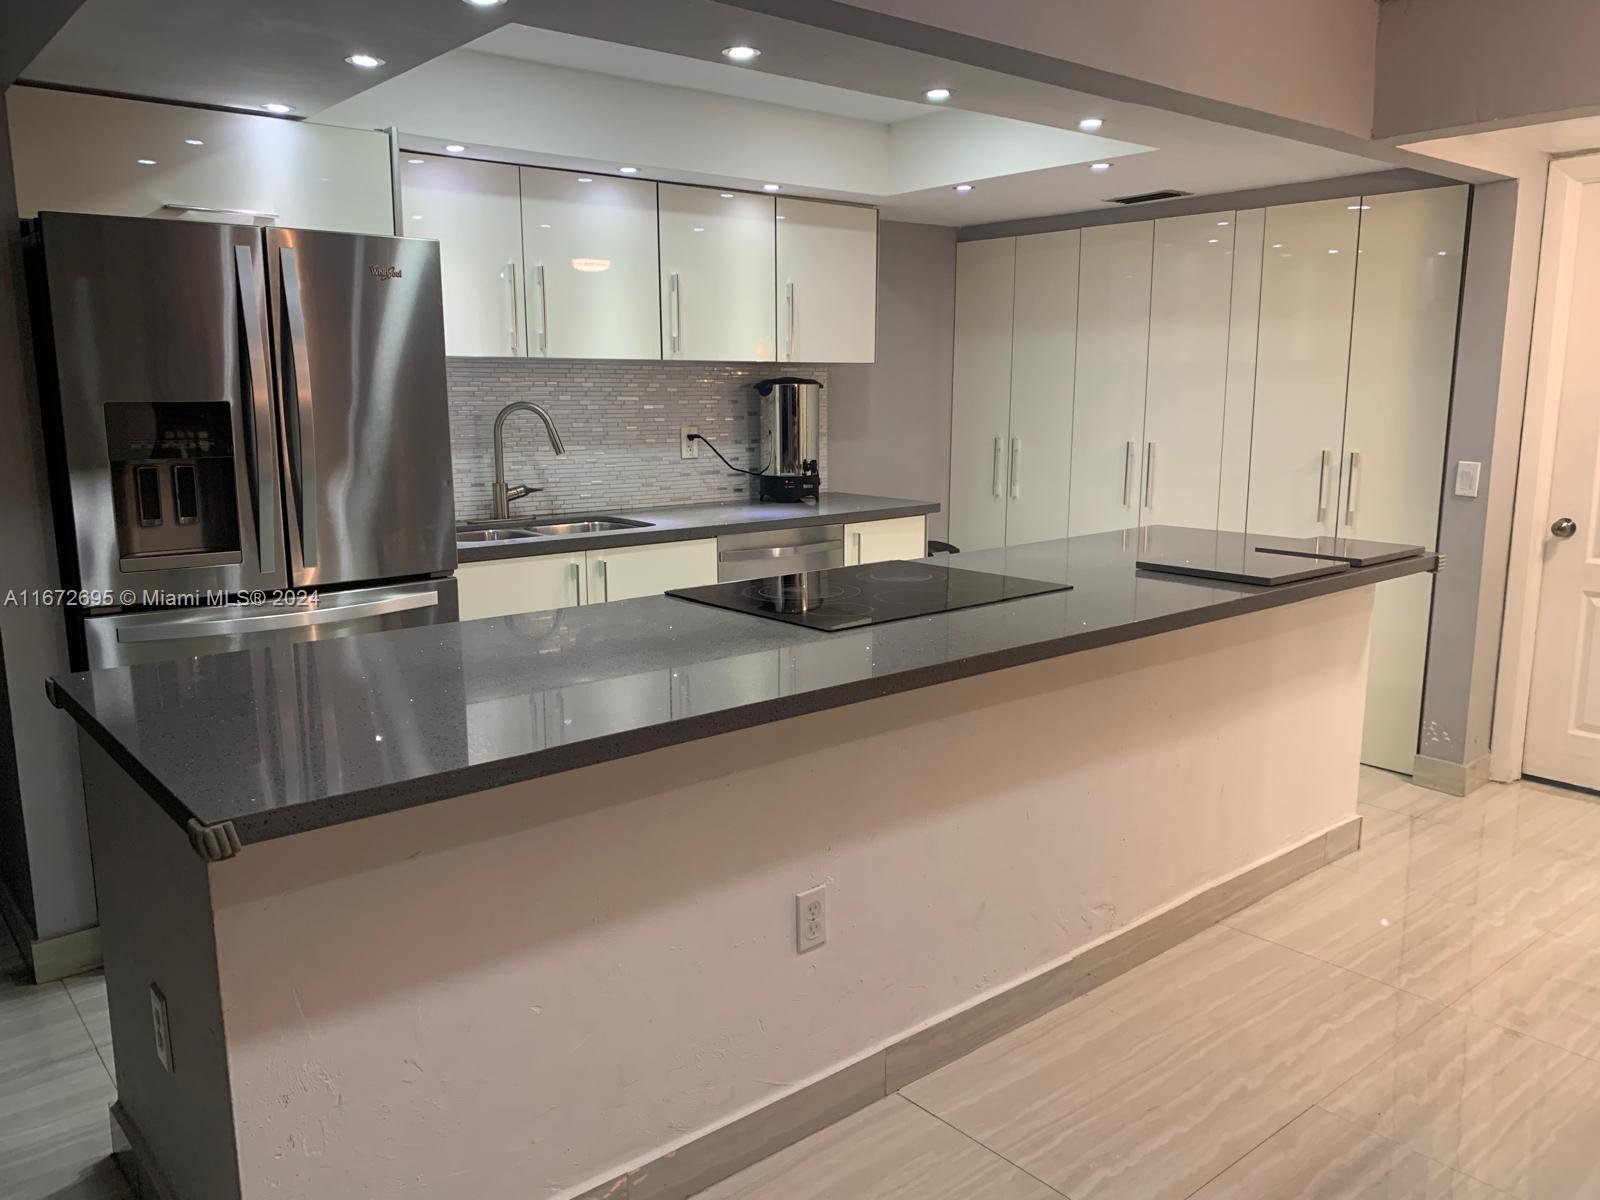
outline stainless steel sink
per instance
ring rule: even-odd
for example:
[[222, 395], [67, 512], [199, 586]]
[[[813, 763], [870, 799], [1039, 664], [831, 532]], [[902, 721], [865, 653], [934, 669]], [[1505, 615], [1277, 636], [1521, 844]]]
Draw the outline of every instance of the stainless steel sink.
[[524, 528], [498, 528], [464, 531], [457, 531], [456, 540], [458, 544], [488, 544], [529, 540], [541, 535], [533, 530]]
[[589, 534], [629, 529], [650, 527], [652, 523], [618, 518], [606, 517], [573, 521], [543, 521], [530, 523], [538, 534], [552, 536], [579, 534]]

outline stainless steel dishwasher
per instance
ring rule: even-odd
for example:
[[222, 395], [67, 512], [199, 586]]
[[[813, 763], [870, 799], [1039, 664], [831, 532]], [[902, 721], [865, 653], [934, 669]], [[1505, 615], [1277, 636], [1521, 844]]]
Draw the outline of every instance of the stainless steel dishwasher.
[[844, 565], [844, 528], [842, 523], [727, 535], [718, 538], [718, 582], [738, 581], [814, 571]]

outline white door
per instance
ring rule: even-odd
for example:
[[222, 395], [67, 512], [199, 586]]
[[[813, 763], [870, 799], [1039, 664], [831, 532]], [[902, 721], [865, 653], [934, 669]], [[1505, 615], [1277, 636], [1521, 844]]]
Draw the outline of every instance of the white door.
[[1078, 230], [1024, 236], [1017, 238], [1012, 338], [1010, 428], [1006, 451], [1007, 481], [1006, 544], [1013, 545], [1068, 536], [1080, 237]]
[[718, 558], [715, 538], [680, 542], [626, 546], [587, 552], [587, 572], [586, 603], [603, 603], [660, 594], [669, 589], [699, 586], [717, 582]]
[[520, 283], [523, 256], [518, 167], [510, 165], [406, 153], [401, 158], [405, 235], [436, 239], [440, 245], [446, 353], [457, 356], [508, 357], [526, 354], [526, 331]]
[[845, 547], [845, 565], [859, 565], [881, 562], [924, 558], [927, 554], [925, 517], [920, 516], [849, 524], [844, 527]]
[[520, 170], [525, 310], [527, 314], [528, 353], [532, 356], [603, 359], [657, 359], [661, 357], [656, 204], [656, 184], [648, 181], [525, 167]]
[[776, 355], [775, 202], [772, 196], [670, 184], [659, 184], [660, 283], [664, 355], [670, 359], [710, 361], [773, 361]]
[[[1465, 232], [1467, 189], [1463, 186], [1362, 197], [1338, 524], [1340, 535], [1434, 547], [1438, 524]], [[1394, 581], [1376, 589], [1362, 762], [1408, 774], [1415, 768], [1433, 582], [1426, 573]]]
[[1266, 219], [1247, 527], [1252, 532], [1297, 536], [1331, 535], [1335, 529], [1349, 356], [1360, 200], [1348, 198], [1268, 208]]
[[1547, 518], [1550, 530], [1545, 546], [1523, 764], [1523, 773], [1600, 790], [1600, 405], [1593, 399], [1600, 390], [1600, 339], [1592, 333], [1600, 308], [1600, 183], [1586, 183], [1583, 192], [1571, 278], [1570, 321], [1561, 373], [1561, 395]]
[[582, 604], [585, 579], [585, 556], [580, 553], [565, 555], [545, 555], [459, 564], [457, 571], [460, 618], [464, 620], [549, 610]]
[[1070, 490], [1069, 525], [1073, 536], [1138, 525], [1138, 491], [1141, 473], [1151, 297], [1153, 221], [1083, 229], [1080, 255], [1077, 339]]
[[1224, 415], [1227, 386], [1235, 213], [1225, 212], [1163, 219], [1155, 222], [1148, 376], [1142, 461], [1140, 523], [1216, 528]]
[[1006, 543], [1005, 459], [1009, 429], [1016, 238], [957, 243], [949, 533], [949, 541], [963, 551], [1000, 547]]
[[779, 334], [779, 360], [815, 363], [861, 363], [874, 361], [877, 278], [877, 209], [861, 206], [778, 197], [776, 230]]

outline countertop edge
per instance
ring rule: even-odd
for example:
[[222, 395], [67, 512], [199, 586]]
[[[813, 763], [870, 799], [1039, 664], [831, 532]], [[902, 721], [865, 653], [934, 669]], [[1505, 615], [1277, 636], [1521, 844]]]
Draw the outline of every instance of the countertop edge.
[[[464, 564], [595, 550], [618, 546], [696, 540], [733, 532], [741, 533], [842, 523], [857, 520], [885, 520], [938, 513], [941, 506], [938, 502], [905, 501], [883, 506], [820, 513], [803, 505], [778, 506], [771, 518], [629, 529], [592, 534], [554, 536], [503, 545], [458, 547], [458, 563]], [[617, 516], [642, 518], [649, 510], [618, 511]], [[571, 519], [583, 519], [582, 514], [575, 514]]]
[[[242, 815], [229, 820], [243, 845], [277, 839], [535, 779], [782, 720], [1219, 621], [1438, 569], [1438, 555], [1430, 553], [1270, 588], [1218, 604], [1015, 647], [869, 679], [666, 722], [634, 731], [551, 748], [504, 760], [325, 797], [314, 803]], [[182, 828], [196, 817], [181, 800], [66, 692], [52, 688], [55, 703], [74, 718]]]

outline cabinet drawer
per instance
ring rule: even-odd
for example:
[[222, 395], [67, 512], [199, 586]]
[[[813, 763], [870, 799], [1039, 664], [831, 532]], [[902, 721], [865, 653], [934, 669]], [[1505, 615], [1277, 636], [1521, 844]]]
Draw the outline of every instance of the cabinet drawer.
[[926, 519], [921, 515], [917, 516], [851, 524], [845, 525], [845, 543], [846, 565], [858, 565], [897, 560], [918, 559], [926, 556]]
[[588, 566], [587, 603], [602, 603], [659, 594], [669, 589], [698, 586], [717, 582], [717, 552], [715, 539], [671, 543], [621, 546], [613, 549], [589, 551], [586, 557]]
[[555, 609], [584, 603], [585, 555], [579, 554], [551, 555], [462, 564], [457, 569], [460, 617], [465, 620]]

